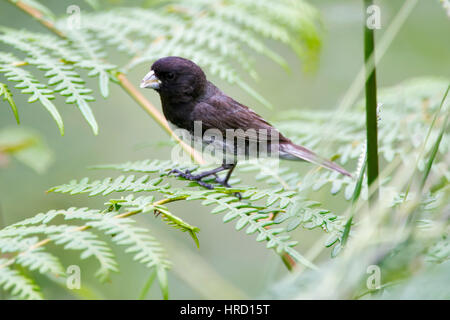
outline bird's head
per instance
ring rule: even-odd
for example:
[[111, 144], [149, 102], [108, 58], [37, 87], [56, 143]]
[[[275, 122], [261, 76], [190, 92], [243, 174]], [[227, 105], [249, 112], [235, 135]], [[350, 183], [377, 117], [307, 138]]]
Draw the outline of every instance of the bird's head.
[[179, 57], [165, 57], [158, 60], [151, 66], [151, 71], [142, 79], [140, 87], [143, 88], [151, 88], [159, 92], [161, 96], [169, 98], [184, 97], [195, 98], [204, 92], [204, 90], [207, 83], [206, 77], [202, 69], [193, 62], [187, 59]]

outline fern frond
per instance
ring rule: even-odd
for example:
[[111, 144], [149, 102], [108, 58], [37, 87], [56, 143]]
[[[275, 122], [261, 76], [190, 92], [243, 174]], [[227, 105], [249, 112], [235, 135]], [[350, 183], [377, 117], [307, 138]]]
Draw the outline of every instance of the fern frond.
[[[272, 220], [268, 219], [272, 214], [283, 210], [274, 206], [267, 209], [259, 205], [241, 202], [234, 196], [232, 192], [246, 191], [243, 195], [245, 199], [250, 199], [256, 201], [267, 196], [266, 204], [273, 205], [279, 202], [285, 207], [292, 203], [290, 198], [294, 196], [294, 192], [286, 192], [281, 189], [273, 191], [260, 191], [252, 190], [219, 188], [215, 190], [181, 189], [172, 188], [167, 184], [161, 184], [163, 177], [150, 180], [148, 174], [137, 179], [133, 174], [127, 177], [121, 176], [114, 180], [109, 178], [102, 181], [98, 180], [91, 182], [86, 178], [79, 181], [73, 181], [69, 184], [56, 187], [49, 190], [54, 192], [75, 194], [88, 192], [90, 195], [107, 194], [114, 192], [132, 191], [130, 192], [154, 191], [174, 197], [178, 197], [188, 200], [202, 200], [203, 205], [216, 205], [213, 213], [225, 212], [224, 223], [240, 217], [237, 227], [237, 231], [248, 225], [247, 234], [258, 233], [257, 241], [267, 241], [267, 247], [276, 249], [279, 254], [287, 253], [291, 255], [299, 262], [311, 267], [313, 265], [291, 247], [296, 245], [296, 241], [290, 241], [290, 236], [286, 234], [278, 235], [284, 232], [284, 228], [270, 229], [265, 228], [274, 224]], [[130, 163], [117, 167], [126, 170], [135, 169], [149, 171], [158, 171], [162, 169], [165, 174], [167, 163], [152, 162]], [[180, 219], [170, 214], [165, 207], [152, 205], [145, 210], [154, 210], [161, 211], [165, 219], [195, 235], [196, 229], [186, 224]], [[148, 205], [147, 201], [141, 202], [146, 198], [138, 198], [138, 203], [132, 203], [131, 209]], [[125, 206], [128, 200], [113, 200], [116, 205]], [[154, 168], [149, 167], [149, 163], [155, 164]], [[195, 236], [194, 241], [198, 242]]]
[[160, 175], [166, 174], [170, 171], [175, 168], [181, 171], [188, 169], [193, 171], [199, 168], [199, 166], [195, 164], [183, 164], [175, 163], [169, 160], [161, 160], [155, 159], [151, 160], [147, 159], [149, 160], [145, 160], [130, 162], [128, 162], [121, 164], [97, 165], [90, 168], [97, 169], [110, 169], [125, 172], [153, 173], [157, 173]]
[[[278, 227], [275, 233], [265, 228], [274, 224], [272, 217], [280, 212], [289, 211], [298, 204], [298, 191], [293, 182], [298, 175], [293, 175], [288, 171], [283, 172], [282, 184], [276, 179], [277, 186], [269, 189], [258, 189], [246, 187], [238, 187], [233, 189], [217, 187], [213, 190], [205, 190], [196, 188], [174, 188], [164, 181], [171, 178], [167, 176], [168, 172], [175, 168], [182, 170], [186, 169], [186, 165], [179, 165], [170, 161], [146, 160], [116, 165], [97, 166], [96, 168], [107, 169], [114, 169], [126, 172], [134, 172], [145, 173], [145, 175], [138, 177], [131, 175], [92, 181], [87, 178], [77, 181], [72, 181], [68, 184], [55, 187], [49, 191], [74, 194], [85, 193], [92, 195], [104, 195], [114, 192], [155, 192], [163, 194], [169, 203], [172, 199], [201, 200], [203, 205], [216, 205], [212, 213], [225, 213], [224, 221], [228, 222], [240, 216], [242, 223], [258, 224], [251, 233], [258, 232], [266, 236], [270, 248], [275, 247], [278, 253], [292, 253], [296, 256], [298, 261], [311, 266], [299, 253], [293, 253], [295, 242], [289, 242], [289, 235], [285, 234], [279, 237], [276, 235], [293, 229], [284, 229], [279, 224], [285, 220], [277, 221]], [[184, 222], [177, 217], [173, 217], [166, 207], [156, 206], [152, 203], [153, 197], [139, 197], [135, 199], [130, 195], [124, 198], [109, 200], [110, 208], [115, 210], [120, 207], [124, 207], [128, 210], [137, 210], [144, 212], [155, 210], [161, 212], [164, 220], [168, 219], [184, 230], [193, 231], [195, 227], [189, 225], [181, 226]], [[323, 230], [332, 234], [341, 232], [341, 221], [334, 215], [322, 213], [315, 215], [304, 221], [305, 227], [312, 228], [322, 226]], [[239, 201], [232, 193], [240, 192], [243, 200]], [[272, 172], [264, 175], [264, 179], [272, 178]], [[150, 173], [156, 173], [160, 178], [150, 178]], [[248, 217], [244, 219], [244, 216], [256, 216], [255, 221]], [[200, 168], [189, 168], [193, 173]], [[197, 184], [189, 182], [189, 187], [195, 186]], [[245, 168], [256, 169], [250, 165]], [[261, 219], [268, 221], [259, 223]], [[291, 184], [295, 187], [289, 190]], [[262, 235], [257, 239], [263, 239]], [[287, 184], [287, 188], [282, 187]]]
[[103, 216], [102, 220], [89, 222], [88, 225], [105, 232], [105, 234], [114, 235], [112, 239], [116, 244], [129, 246], [126, 250], [126, 252], [136, 253], [134, 258], [148, 267], [161, 266], [164, 268], [168, 268], [170, 264], [166, 257], [165, 251], [160, 246], [158, 242], [151, 236], [149, 234], [147, 229], [133, 226], [134, 220], [127, 218], [116, 218], [115, 213], [108, 213]]
[[72, 220], [76, 219], [85, 220], [98, 220], [102, 218], [102, 215], [99, 210], [94, 210], [86, 208], [78, 208], [73, 207], [63, 210], [51, 210], [45, 213], [40, 213], [32, 217], [22, 220], [11, 225], [7, 227], [2, 231], [0, 231], [0, 238], [2, 233], [6, 230], [14, 229], [14, 228], [30, 226], [44, 224], [42, 225], [47, 225], [54, 219], [59, 216], [63, 216], [65, 220]]
[[[379, 152], [385, 161], [391, 162], [395, 159], [401, 159], [403, 163], [407, 163], [418, 156], [418, 150], [424, 140], [429, 124], [441, 102], [442, 96], [448, 85], [448, 79], [419, 78], [407, 81], [394, 87], [380, 90], [379, 99], [383, 106], [379, 123]], [[363, 101], [357, 103], [355, 109], [338, 115], [333, 130], [323, 130], [323, 126], [329, 124], [330, 112], [313, 111], [300, 112], [296, 111], [285, 113], [281, 121], [276, 125], [281, 131], [296, 142], [314, 150], [327, 157], [332, 157], [342, 164], [351, 163], [356, 164], [365, 144]], [[326, 185], [331, 185], [331, 191], [334, 195], [344, 189], [345, 199], [350, 199], [356, 182], [335, 173], [322, 170], [315, 174], [309, 185], [313, 190], [317, 190]], [[449, 143], [440, 143], [439, 148], [439, 154], [441, 155], [437, 161], [446, 167], [444, 155], [449, 152]], [[435, 139], [439, 134], [438, 127], [430, 133], [430, 139]], [[321, 141], [328, 141], [327, 144], [333, 145], [335, 152], [330, 153], [330, 148], [323, 148], [325, 144]], [[425, 162], [419, 161], [418, 166], [419, 170], [423, 170]], [[367, 198], [367, 190], [362, 189], [362, 197]], [[431, 145], [427, 145], [424, 152], [429, 154]], [[438, 164], [431, 169], [437, 170]]]
[[298, 242], [290, 240], [290, 236], [286, 232], [284, 228], [277, 228], [269, 229], [269, 227], [276, 223], [271, 219], [271, 214], [280, 212], [279, 208], [270, 208], [264, 209], [264, 207], [254, 206], [240, 201], [233, 195], [217, 193], [213, 191], [200, 191], [187, 198], [187, 200], [202, 200], [202, 206], [216, 205], [211, 213], [215, 214], [223, 212], [226, 212], [223, 218], [223, 222], [226, 223], [238, 219], [236, 223], [236, 230], [242, 230], [246, 227], [246, 233], [251, 234], [258, 233], [256, 240], [257, 242], [267, 241], [266, 247], [274, 250], [279, 254], [287, 253], [294, 258], [297, 262], [301, 263], [310, 268], [316, 267], [293, 248]]
[[[102, 281], [106, 279], [110, 272], [117, 271], [117, 265], [113, 257], [112, 251], [104, 241], [99, 240], [96, 235], [88, 231], [82, 230], [78, 227], [66, 225], [42, 225], [38, 225], [15, 227], [9, 227], [0, 231], [0, 238], [20, 237], [24, 237], [37, 234], [44, 234], [58, 245], [64, 245], [64, 249], [81, 250], [81, 259], [85, 259], [92, 256], [100, 263], [100, 267], [96, 274]], [[22, 256], [33, 255], [33, 245], [26, 250], [18, 254], [17, 259]]]
[[280, 209], [284, 209], [293, 204], [298, 200], [294, 197], [297, 195], [297, 192], [292, 190], [286, 190], [280, 186], [279, 188], [254, 190], [248, 190], [243, 193], [242, 197], [251, 201], [255, 201], [259, 200], [263, 198], [265, 199], [265, 206], [268, 207], [276, 206], [280, 208]]
[[19, 272], [7, 266], [9, 260], [0, 258], [0, 288], [3, 288], [5, 290], [10, 290], [12, 295], [22, 299], [26, 299], [39, 300], [43, 298], [42, 295], [32, 280]]
[[243, 1], [234, 0], [226, 3], [201, 0], [186, 0], [181, 2], [188, 8], [194, 7], [199, 11], [213, 12], [221, 20], [236, 24], [243, 26], [264, 37], [268, 37], [289, 44], [302, 58], [309, 59], [308, 63], [311, 63], [315, 58], [320, 46], [319, 33], [317, 29], [318, 15], [317, 11], [304, 1], [280, 1], [276, 2], [247, 0]]
[[120, 176], [115, 179], [109, 178], [102, 180], [104, 181], [96, 180], [90, 182], [88, 178], [84, 178], [79, 181], [73, 180], [69, 182], [69, 184], [53, 187], [47, 192], [65, 193], [76, 194], [87, 193], [91, 196], [100, 195], [98, 194], [106, 195], [115, 192], [122, 192], [126, 191], [130, 192], [153, 191], [163, 191], [169, 187], [166, 185], [160, 185], [163, 179], [157, 178], [152, 179], [147, 175], [137, 178], [133, 175], [129, 176]]
[[75, 103], [90, 126], [96, 135], [98, 132], [98, 126], [88, 102], [95, 101], [93, 97], [89, 95], [93, 91], [83, 85], [84, 81], [74, 69], [72, 65], [66, 64], [46, 54], [44, 50], [39, 46], [34, 44], [34, 39], [26, 32], [19, 32], [8, 29], [4, 33], [0, 35], [0, 41], [13, 46], [19, 50], [26, 52], [30, 57], [26, 59], [27, 63], [34, 65], [38, 68], [45, 71], [45, 77], [49, 78], [49, 86], [57, 85], [53, 90], [63, 96], [67, 96], [66, 103], [71, 104]]
[[201, 231], [200, 230], [199, 228], [191, 225], [187, 223], [180, 218], [171, 213], [166, 207], [160, 205], [156, 206], [155, 205], [155, 210], [162, 215], [162, 220], [166, 222], [167, 224], [168, 225], [172, 227], [180, 230], [183, 232], [188, 232], [194, 241], [198, 249], [200, 246], [199, 241], [197, 236], [197, 232]]
[[83, 55], [84, 59], [76, 63], [75, 66], [90, 70], [88, 76], [99, 78], [99, 85], [101, 94], [106, 99], [109, 95], [109, 81], [115, 79], [111, 73], [112, 71], [117, 69], [117, 65], [110, 64], [103, 61], [106, 55], [102, 48], [102, 44], [82, 29], [78, 29], [68, 33], [69, 38], [72, 42], [74, 47]]
[[45, 71], [45, 76], [49, 78], [48, 85], [55, 85], [54, 91], [63, 96], [67, 96], [66, 103], [71, 104], [76, 104], [82, 114], [93, 130], [94, 134], [98, 134], [98, 125], [89, 104], [89, 102], [96, 100], [91, 96], [92, 90], [85, 87], [84, 82], [78, 73], [74, 71], [73, 67], [59, 62], [52, 58], [41, 56], [37, 58], [28, 59], [28, 63], [35, 65], [40, 69]]
[[106, 280], [111, 272], [118, 272], [118, 268], [110, 247], [103, 241], [99, 240], [95, 234], [85, 230], [80, 232], [77, 227], [73, 227], [69, 228], [66, 228], [61, 232], [49, 235], [49, 239], [53, 241], [58, 245], [64, 245], [64, 249], [77, 250], [81, 251], [80, 259], [86, 259], [90, 257], [94, 257], [100, 263], [100, 267], [94, 275], [102, 281]]
[[42, 274], [46, 275], [51, 274], [58, 276], [62, 276], [66, 273], [61, 263], [57, 257], [45, 251], [41, 248], [37, 248], [20, 255], [16, 259], [15, 263], [31, 271], [37, 271]]
[[[51, 241], [58, 245], [62, 245], [67, 250], [81, 250], [80, 259], [95, 257], [101, 265], [95, 275], [103, 281], [108, 278], [111, 272], [118, 272], [118, 267], [111, 250], [107, 243], [99, 239], [96, 234], [87, 229], [96, 230], [111, 236], [112, 242], [126, 247], [125, 252], [134, 253], [134, 259], [148, 267], [156, 270], [164, 296], [167, 296], [167, 269], [170, 268], [170, 263], [164, 250], [154, 237], [150, 235], [148, 230], [135, 226], [135, 221], [128, 217], [129, 213], [120, 214], [116, 211], [103, 213], [98, 210], [92, 210], [85, 208], [70, 208], [66, 210], [52, 210], [18, 222], [0, 230], [0, 252], [14, 254], [12, 258], [0, 265], [0, 272], [10, 272], [2, 270], [15, 265], [19, 265], [31, 271], [36, 270], [43, 274], [50, 272], [57, 275], [64, 275], [62, 267], [58, 258], [43, 250], [43, 246]], [[66, 220], [77, 220], [83, 222], [82, 226], [66, 225], [52, 225], [50, 224], [57, 216], [62, 216]], [[150, 199], [133, 199], [128, 197], [130, 206]], [[37, 235], [43, 234], [49, 238], [39, 241]], [[150, 205], [145, 210], [153, 210]]]
[[[279, 213], [273, 222], [280, 223], [287, 222], [287, 231], [292, 231], [301, 226], [306, 229], [311, 230], [319, 227], [330, 235], [325, 243], [325, 247], [330, 247], [339, 242], [341, 242], [344, 229], [344, 222], [342, 217], [331, 213], [329, 210], [320, 208], [320, 202], [297, 199], [294, 205], [287, 209], [287, 211]], [[335, 251], [331, 252], [333, 256]]]
[[[296, 3], [285, 1], [273, 5], [270, 1], [231, 1], [224, 3], [220, 1], [204, 1], [190, 0], [162, 5], [154, 4], [147, 10], [132, 8], [122, 8], [104, 12], [92, 13], [84, 13], [81, 28], [71, 28], [66, 18], [53, 21], [51, 12], [34, 0], [29, 0], [28, 4], [45, 16], [44, 20], [51, 24], [51, 29], [59, 35], [63, 35], [64, 39], [59, 39], [55, 36], [1, 27], [0, 40], [29, 56], [23, 61], [47, 72], [50, 88], [40, 87], [48, 91], [47, 98], [56, 91], [66, 98], [66, 103], [75, 103], [94, 132], [98, 133], [98, 126], [90, 106], [92, 90], [88, 88], [78, 69], [88, 69], [88, 76], [98, 77], [100, 92], [104, 98], [109, 97], [109, 83], [117, 80], [118, 67], [114, 64], [106, 61], [105, 45], [112, 45], [119, 51], [130, 55], [134, 58], [126, 65], [125, 70], [144, 62], [151, 62], [163, 56], [179, 55], [191, 59], [210, 71], [210, 73], [239, 86], [249, 94], [266, 106], [270, 107], [270, 103], [258, 93], [238, 75], [236, 64], [256, 80], [257, 75], [248, 51], [260, 53], [286, 69], [287, 62], [264, 44], [263, 38], [272, 38], [289, 45], [306, 59], [315, 56], [320, 45], [318, 29], [318, 16], [314, 9], [303, 1]], [[42, 97], [41, 101], [57, 122], [62, 133], [62, 121], [53, 105]], [[37, 88], [27, 84], [26, 89], [35, 95]]]
[[[3, 100], [7, 101], [11, 108], [18, 124], [20, 124], [20, 121], [18, 112], [17, 107], [13, 99], [13, 97], [6, 84], [0, 83], [0, 99], [3, 95]], [[0, 64], [0, 72], [2, 72], [1, 66]]]
[[111, 200], [106, 204], [115, 205], [119, 205], [125, 208], [126, 211], [139, 210], [143, 213], [152, 212], [152, 211], [156, 214], [161, 216], [163, 221], [164, 221], [170, 226], [183, 232], [188, 232], [193, 239], [198, 248], [199, 246], [199, 242], [196, 233], [201, 230], [197, 227], [193, 226], [186, 222], [169, 211], [167, 207], [162, 204], [164, 202], [170, 202], [174, 200], [181, 199], [185, 198], [185, 196], [176, 196], [165, 198], [164, 200], [155, 202], [153, 196], [141, 196], [135, 198], [132, 194], [126, 197], [121, 199], [115, 199]]
[[34, 40], [37, 45], [48, 53], [57, 58], [61, 59], [67, 64], [72, 64], [74, 67], [89, 70], [88, 77], [99, 77], [99, 84], [100, 92], [105, 99], [109, 96], [109, 80], [117, 81], [112, 73], [117, 69], [116, 65], [108, 63], [103, 60], [107, 55], [102, 49], [101, 43], [82, 30], [77, 30], [69, 33], [69, 40], [62, 40], [52, 35], [33, 33], [25, 31], [21, 31], [22, 34], [26, 34], [29, 38]]
[[[254, 78], [258, 77], [250, 60], [246, 55], [245, 47], [266, 56], [287, 69], [287, 63], [278, 55], [266, 47], [259, 38], [274, 38], [291, 45], [298, 52], [303, 50], [312, 54], [312, 46], [306, 45], [297, 37], [291, 39], [288, 29], [297, 32], [307, 26], [312, 30], [305, 30], [305, 34], [309, 34], [311, 44], [316, 27], [317, 15], [310, 13], [314, 10], [305, 4], [300, 8], [293, 4], [285, 3], [281, 7], [289, 12], [294, 11], [299, 21], [307, 21], [299, 28], [298, 23], [291, 23], [290, 27], [280, 20], [278, 16], [256, 9], [259, 5], [249, 3], [245, 6], [232, 2], [225, 4], [218, 1], [198, 1], [188, 0], [148, 10], [140, 10], [133, 8], [122, 8], [110, 11], [86, 15], [81, 29], [68, 29], [66, 20], [62, 19], [57, 22], [58, 28], [64, 31], [74, 43], [89, 44], [78, 51], [91, 53], [90, 48], [99, 48], [98, 40], [114, 46], [119, 50], [135, 56], [126, 68], [132, 67], [144, 62], [151, 62], [163, 56], [176, 55], [186, 57], [207, 68], [211, 73], [237, 85], [264, 104], [269, 106], [268, 102], [258, 94], [238, 76], [236, 70], [223, 59], [227, 58], [236, 62]], [[88, 35], [89, 41], [76, 41], [79, 37]], [[320, 43], [317, 31], [314, 41]], [[234, 19], [235, 14], [239, 19]]]
[[170, 261], [167, 258], [164, 250], [156, 239], [150, 235], [147, 229], [133, 226], [134, 220], [127, 218], [118, 218], [112, 213], [106, 213], [101, 221], [93, 221], [88, 223], [88, 225], [99, 230], [102, 230], [105, 234], [114, 235], [111, 240], [119, 245], [127, 246], [125, 252], [134, 254], [134, 260], [139, 262], [150, 268], [155, 268], [162, 292], [166, 298], [168, 290], [167, 285], [167, 269], [169, 269], [171, 265]]
[[17, 82], [16, 88], [21, 89], [21, 93], [32, 94], [28, 101], [30, 103], [38, 101], [44, 106], [51, 115], [57, 124], [62, 136], [64, 133], [64, 125], [61, 117], [58, 111], [52, 101], [54, 98], [53, 91], [49, 89], [46, 85], [39, 82], [32, 74], [25, 70], [14, 65], [16, 63], [20, 60], [9, 53], [0, 52], [0, 73], [4, 73], [7, 80]]

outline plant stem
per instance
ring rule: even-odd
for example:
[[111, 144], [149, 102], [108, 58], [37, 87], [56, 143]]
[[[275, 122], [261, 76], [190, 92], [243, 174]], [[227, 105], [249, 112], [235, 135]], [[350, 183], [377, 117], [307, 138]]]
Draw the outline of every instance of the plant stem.
[[356, 181], [355, 187], [352, 198], [351, 206], [350, 211], [350, 217], [347, 221], [345, 225], [341, 243], [342, 247], [345, 247], [347, 241], [349, 236], [351, 227], [352, 227], [353, 219], [355, 215], [355, 210], [356, 204], [360, 196], [362, 188], [362, 185], [367, 165], [367, 152], [365, 149], [363, 156], [362, 163], [357, 182]]
[[[367, 149], [367, 173], [369, 190], [373, 190], [369, 199], [369, 205], [373, 205], [379, 198], [378, 178], [379, 172], [378, 149], [377, 111], [377, 96], [376, 69], [374, 55], [375, 55], [374, 30], [368, 27], [365, 18], [364, 21], [364, 56], [366, 75], [365, 89], [366, 111], [366, 127]], [[373, 4], [373, 0], [364, 0], [364, 9], [366, 14], [367, 8]], [[371, 62], [373, 60], [373, 68], [370, 68]]]
[[[438, 151], [440, 144], [445, 133], [450, 112], [448, 109], [445, 113], [446, 114], [442, 126], [441, 130], [431, 150], [429, 158], [425, 167], [425, 171], [421, 180], [420, 187], [420, 191], [422, 192], [434, 161]], [[450, 84], [445, 93], [441, 103], [438, 111], [433, 119], [433, 120], [426, 138], [425, 144], [428, 138], [431, 133], [432, 128], [437, 118], [438, 114], [442, 109], [448, 94], [450, 90]]]
[[[415, 176], [418, 170], [418, 164], [421, 159], [425, 160], [425, 149], [437, 119], [440, 114], [448, 94], [450, 90], [450, 84], [446, 90], [440, 104], [438, 109], [435, 113], [432, 121], [429, 128], [426, 136], [423, 142], [416, 160], [413, 173], [412, 174], [409, 182], [406, 188], [404, 197], [403, 201], [406, 201], [413, 184]], [[421, 181], [420, 188], [419, 188], [421, 193], [429, 173], [442, 137], [443, 136], [439, 135], [433, 146], [429, 159], [425, 168], [425, 171]], [[448, 116], [448, 110], [447, 112], [447, 116], [444, 121], [443, 127], [441, 131], [442, 135], [445, 130]]]
[[15, 1], [9, 0], [12, 4], [19, 8], [31, 16], [50, 30], [62, 38], [66, 38], [66, 35], [58, 29], [55, 26], [53, 22], [45, 18], [44, 14], [38, 10], [19, 0], [20, 1]]

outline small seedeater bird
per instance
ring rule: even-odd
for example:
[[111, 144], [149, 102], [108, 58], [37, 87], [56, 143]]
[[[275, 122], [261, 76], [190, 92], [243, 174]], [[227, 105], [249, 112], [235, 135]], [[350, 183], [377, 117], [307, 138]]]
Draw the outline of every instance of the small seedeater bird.
[[[223, 139], [221, 145], [227, 153], [237, 154], [242, 153], [249, 157], [249, 144], [253, 142], [269, 144], [269, 150], [275, 146], [277, 155], [282, 159], [307, 161], [338, 172], [351, 177], [350, 173], [338, 165], [317, 155], [303, 146], [297, 145], [287, 138], [260, 116], [246, 106], [241, 104], [225, 94], [207, 79], [205, 74], [201, 68], [193, 62], [185, 58], [172, 56], [159, 59], [151, 66], [151, 70], [146, 74], [141, 83], [140, 87], [154, 89], [159, 93], [164, 116], [172, 127], [184, 129], [193, 135], [195, 123], [201, 122], [202, 134], [211, 129], [218, 131], [225, 137], [228, 131], [245, 132], [240, 136], [244, 141], [244, 147], [239, 148], [235, 140], [230, 141]], [[228, 181], [237, 163], [237, 159], [233, 157], [233, 161], [224, 161], [222, 165], [216, 169], [203, 172], [195, 175], [188, 171], [184, 172], [177, 170], [171, 172], [190, 180], [194, 181], [207, 188], [212, 188], [212, 185], [201, 180], [206, 177], [215, 176], [216, 182], [226, 187], [230, 187]], [[205, 136], [201, 137], [205, 145], [210, 145], [213, 139]], [[226, 176], [221, 179], [217, 176], [218, 172], [228, 170]], [[259, 158], [258, 151], [252, 155]]]

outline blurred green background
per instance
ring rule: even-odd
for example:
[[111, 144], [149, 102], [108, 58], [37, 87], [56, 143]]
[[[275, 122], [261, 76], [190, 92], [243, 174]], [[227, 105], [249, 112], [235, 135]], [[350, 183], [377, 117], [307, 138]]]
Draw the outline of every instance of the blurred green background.
[[[14, 160], [5, 168], [0, 168], [0, 224], [4, 226], [51, 209], [78, 206], [99, 207], [103, 205], [102, 199], [90, 199], [85, 196], [69, 196], [45, 193], [48, 188], [84, 176], [103, 177], [106, 172], [88, 171], [87, 167], [95, 164], [114, 163], [151, 158], [169, 159], [171, 147], [163, 145], [169, 138], [119, 87], [112, 85], [110, 98], [106, 100], [96, 93], [97, 100], [92, 106], [100, 128], [99, 136], [94, 135], [74, 105], [66, 105], [59, 96], [56, 101], [66, 126], [66, 135], [61, 137], [53, 120], [39, 104], [27, 104], [24, 96], [16, 94], [15, 99], [18, 106], [22, 125], [33, 129], [41, 134], [53, 152], [54, 162], [46, 173], [40, 175]], [[274, 281], [287, 273], [279, 258], [242, 232], [234, 232], [234, 225], [224, 225], [220, 216], [209, 215], [209, 210], [194, 202], [171, 205], [173, 212], [200, 228], [200, 251], [188, 236], [170, 228], [150, 215], [137, 218], [162, 241], [175, 265], [170, 275], [170, 296], [175, 299], [256, 297]], [[324, 26], [323, 45], [318, 70], [314, 73], [304, 74], [300, 60], [287, 48], [278, 44], [270, 45], [290, 63], [291, 72], [287, 73], [267, 59], [255, 56], [255, 63], [261, 81], [249, 83], [276, 107], [273, 111], [266, 109], [240, 89], [214, 78], [210, 79], [230, 95], [251, 107], [270, 120], [275, 119], [279, 110], [298, 109], [335, 109], [362, 66], [362, 20], [363, 14], [362, 1], [345, 1], [321, 0], [312, 2], [321, 12]], [[450, 76], [450, 28], [449, 19], [438, 0], [423, 0], [418, 3], [378, 66], [378, 86], [389, 86], [415, 76]], [[131, 257], [116, 250], [122, 272], [113, 276], [110, 283], [100, 284], [93, 276], [96, 265], [88, 260], [82, 263], [82, 285], [91, 288], [90, 297], [116, 299], [137, 298], [148, 276], [148, 270], [131, 261]], [[46, 30], [6, 1], [0, 1], [0, 13], [1, 25], [43, 32]], [[404, 1], [377, 1], [381, 8], [382, 28], [376, 33], [379, 40]], [[73, 298], [77, 292], [66, 291], [42, 278], [38, 278], [48, 298]], [[59, 15], [64, 15], [69, 4], [77, 4], [84, 10], [92, 10], [84, 1], [53, 0], [41, 1]], [[15, 120], [7, 103], [3, 101], [0, 105], [0, 129], [15, 125]], [[299, 250], [305, 253], [318, 234], [310, 231], [296, 234], [295, 238], [300, 240]], [[128, 74], [131, 81], [138, 84], [151, 65], [141, 65]], [[65, 265], [79, 264], [78, 256], [65, 253], [62, 260]], [[159, 98], [155, 92], [147, 90], [143, 94], [159, 107]], [[145, 1], [111, 1], [116, 5], [145, 5]], [[150, 294], [150, 298], [161, 298], [156, 284]], [[329, 258], [329, 252], [325, 252], [323, 259]], [[89, 87], [96, 88], [96, 82]], [[305, 165], [295, 164], [300, 168]]]

